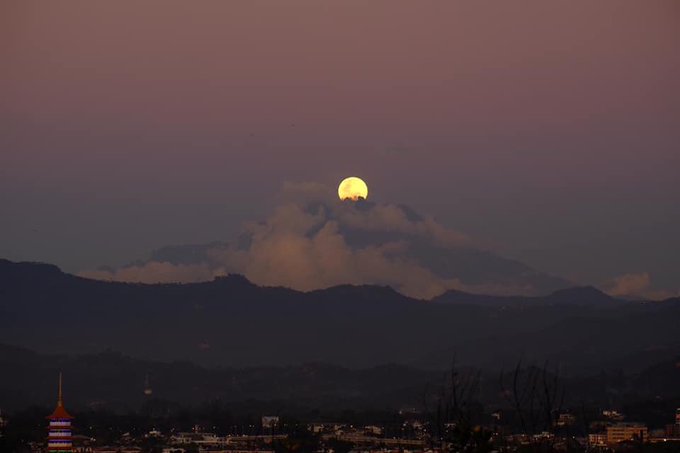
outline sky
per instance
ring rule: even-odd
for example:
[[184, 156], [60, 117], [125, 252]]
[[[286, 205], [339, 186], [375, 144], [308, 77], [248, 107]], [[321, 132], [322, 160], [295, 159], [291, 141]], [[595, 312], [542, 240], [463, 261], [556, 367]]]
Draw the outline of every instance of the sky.
[[519, 2], [286, 1], [184, 2], [163, 0], [143, 2], [2, 2], [0, 14], [0, 258], [51, 262], [72, 273], [104, 264], [123, 265], [160, 246], [230, 239], [246, 222], [263, 218], [276, 206], [285, 183], [320, 183], [334, 188], [342, 178], [353, 174], [367, 180], [371, 200], [403, 204], [533, 267], [584, 284], [620, 283], [673, 291], [680, 289], [680, 10], [677, 1]]

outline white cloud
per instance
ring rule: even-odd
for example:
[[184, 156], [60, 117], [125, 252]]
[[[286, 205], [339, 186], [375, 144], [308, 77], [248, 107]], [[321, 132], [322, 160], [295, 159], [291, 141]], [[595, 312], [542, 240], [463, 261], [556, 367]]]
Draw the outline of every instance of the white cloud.
[[[240, 273], [256, 284], [289, 287], [300, 290], [311, 290], [342, 284], [371, 284], [388, 285], [407, 295], [429, 299], [451, 288], [483, 292], [507, 292], [527, 289], [514, 287], [509, 291], [505, 291], [498, 285], [468, 287], [455, 277], [443, 278], [409, 257], [405, 252], [409, 245], [409, 238], [428, 241], [440, 247], [455, 247], [470, 244], [470, 240], [463, 235], [439, 224], [431, 218], [421, 218], [408, 213], [403, 207], [390, 204], [371, 204], [356, 205], [349, 202], [340, 202], [331, 190], [325, 186], [313, 183], [287, 184], [283, 188], [280, 204], [265, 222], [245, 224], [243, 232], [250, 239], [247, 247], [230, 246], [210, 249], [208, 262], [197, 265], [175, 265], [165, 262], [151, 262], [122, 268], [113, 272], [101, 271], [87, 271], [79, 274], [86, 277], [109, 280], [152, 283], [163, 282], [193, 282], [210, 279], [225, 273]], [[398, 233], [398, 239], [380, 243], [361, 246], [349, 246], [342, 230], [375, 233]]]

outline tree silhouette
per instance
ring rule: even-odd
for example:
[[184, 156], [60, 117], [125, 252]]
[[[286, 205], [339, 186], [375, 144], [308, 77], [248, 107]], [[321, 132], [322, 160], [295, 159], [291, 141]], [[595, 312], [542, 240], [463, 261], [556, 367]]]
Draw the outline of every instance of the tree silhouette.
[[492, 450], [490, 439], [492, 433], [475, 424], [475, 408], [480, 407], [477, 400], [481, 373], [477, 370], [464, 372], [459, 370], [454, 359], [449, 372], [445, 373], [440, 384], [430, 391], [426, 388], [424, 396], [424, 403], [426, 412], [429, 416], [432, 430], [432, 441], [440, 444], [443, 451], [474, 452], [484, 453]]

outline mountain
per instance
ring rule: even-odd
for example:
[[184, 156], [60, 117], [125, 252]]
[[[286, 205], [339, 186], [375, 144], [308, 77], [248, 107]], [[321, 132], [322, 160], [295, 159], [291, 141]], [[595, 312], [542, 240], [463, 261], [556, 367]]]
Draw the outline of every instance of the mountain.
[[190, 245], [166, 246], [152, 252], [148, 258], [117, 269], [84, 272], [85, 276], [116, 281], [161, 282], [194, 282], [211, 280], [215, 276], [231, 273], [243, 274], [252, 281], [262, 285], [291, 287], [301, 290], [313, 290], [346, 283], [388, 285], [405, 295], [427, 299], [453, 288], [475, 293], [541, 295], [571, 286], [568, 281], [536, 270], [522, 263], [485, 249], [466, 236], [418, 214], [406, 206], [390, 204], [378, 204], [366, 201], [350, 202], [324, 199], [292, 202], [278, 207], [271, 216], [262, 222], [250, 224], [232, 241]]
[[567, 372], [578, 373], [614, 366], [636, 370], [680, 351], [679, 300], [644, 303], [613, 299], [590, 288], [577, 288], [542, 297], [501, 297], [448, 293], [431, 301], [412, 299], [384, 286], [346, 285], [306, 292], [277, 287], [261, 287], [238, 275], [224, 276], [209, 282], [185, 284], [138, 284], [98, 281], [67, 274], [51, 265], [0, 260], [0, 342], [52, 353], [95, 353], [109, 348], [150, 360], [186, 360], [213, 366], [289, 365], [310, 362], [327, 362], [350, 367], [365, 367], [388, 362], [430, 368], [444, 368], [455, 355], [462, 364], [496, 369], [510, 365], [519, 359], [559, 361]]

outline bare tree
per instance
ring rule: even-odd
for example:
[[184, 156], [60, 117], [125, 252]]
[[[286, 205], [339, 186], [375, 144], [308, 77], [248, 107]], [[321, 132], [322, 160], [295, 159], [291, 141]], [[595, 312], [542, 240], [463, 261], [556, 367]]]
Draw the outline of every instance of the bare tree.
[[441, 442], [441, 449], [451, 449], [462, 452], [482, 452], [490, 450], [490, 434], [474, 424], [474, 407], [478, 397], [481, 373], [477, 370], [464, 372], [459, 370], [454, 359], [451, 365], [450, 371], [444, 374], [440, 385], [435, 386], [434, 390], [430, 391], [426, 390], [424, 394], [425, 411], [430, 414], [433, 440]]
[[555, 434], [559, 415], [563, 405], [565, 394], [565, 389], [560, 377], [559, 370], [556, 366], [551, 370], [547, 361], [540, 368], [534, 365], [524, 367], [520, 359], [512, 371], [507, 373], [501, 371], [500, 380], [500, 386], [503, 394], [514, 409], [522, 433], [529, 435], [544, 431]]

